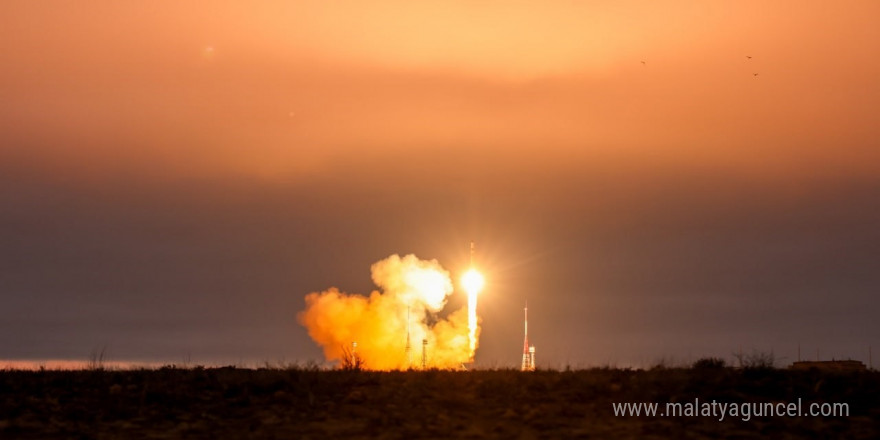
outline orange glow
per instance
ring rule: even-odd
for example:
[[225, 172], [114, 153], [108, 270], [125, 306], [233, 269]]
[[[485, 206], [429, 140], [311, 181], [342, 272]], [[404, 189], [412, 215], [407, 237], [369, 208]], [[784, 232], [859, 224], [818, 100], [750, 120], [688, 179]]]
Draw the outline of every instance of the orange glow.
[[[428, 316], [441, 310], [453, 289], [449, 274], [435, 261], [420, 260], [413, 255], [402, 257], [393, 255], [372, 266], [373, 281], [383, 290], [373, 292], [368, 296], [344, 293], [335, 288], [306, 295], [306, 310], [298, 315], [299, 322], [305, 326], [313, 340], [321, 346], [327, 359], [333, 361], [341, 360], [346, 356], [345, 348], [357, 341], [357, 353], [363, 363], [363, 368], [378, 370], [421, 368], [422, 348], [421, 341], [426, 340], [426, 367], [452, 369], [459, 367], [471, 358], [467, 312], [463, 309], [454, 311], [445, 318], [429, 324]], [[411, 341], [411, 357], [406, 354], [406, 339]]]
[[816, 167], [875, 173], [880, 162], [874, 106], [879, 97], [875, 79], [880, 60], [863, 54], [880, 52], [880, 34], [872, 19], [880, 14], [880, 2], [861, 2], [829, 12], [792, 1], [717, 3], [627, 1], [615, 2], [513, 2], [493, 1], [269, 2], [258, 8], [250, 4], [151, 8], [134, 3], [97, 0], [87, 6], [71, 3], [16, 2], [0, 5], [0, 14], [16, 18], [0, 28], [0, 40], [13, 42], [0, 51], [4, 109], [0, 131], [32, 143], [2, 142], [23, 163], [90, 179], [130, 171], [165, 179], [209, 175], [291, 179], [323, 172], [335, 158], [366, 151], [377, 157], [429, 154], [435, 148], [467, 148], [492, 154], [516, 152], [510, 160], [529, 163], [529, 152], [592, 163], [643, 158], [658, 166], [722, 167], [762, 176], [814, 175]]
[[115, 370], [137, 369], [144, 368], [159, 368], [169, 363], [153, 362], [113, 361], [103, 361], [99, 364], [90, 363], [89, 361], [81, 360], [48, 359], [38, 360], [4, 360], [0, 359], [0, 370], [29, 370], [33, 371], [42, 369], [47, 370], [84, 370], [99, 367], [104, 369]]

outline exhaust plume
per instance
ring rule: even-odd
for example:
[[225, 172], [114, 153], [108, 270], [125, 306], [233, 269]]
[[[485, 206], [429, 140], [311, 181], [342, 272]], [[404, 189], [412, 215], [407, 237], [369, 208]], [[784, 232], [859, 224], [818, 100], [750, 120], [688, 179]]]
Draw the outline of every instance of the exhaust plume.
[[[357, 354], [363, 368], [378, 370], [408, 369], [421, 367], [421, 340], [427, 340], [427, 368], [455, 369], [472, 359], [472, 344], [468, 324], [468, 310], [463, 308], [451, 313], [443, 320], [434, 315], [444, 308], [448, 297], [453, 291], [453, 285], [448, 272], [435, 260], [421, 260], [412, 254], [401, 257], [395, 254], [372, 265], [372, 279], [379, 288], [366, 296], [341, 292], [334, 287], [322, 292], [309, 293], [305, 298], [306, 309], [298, 314], [298, 321], [306, 327], [311, 338], [322, 347], [326, 360], [341, 362], [352, 342], [357, 342]], [[413, 357], [420, 360], [410, 365], [406, 352], [408, 308], [409, 312], [409, 335], [417, 351]], [[480, 334], [477, 326], [474, 338]]]

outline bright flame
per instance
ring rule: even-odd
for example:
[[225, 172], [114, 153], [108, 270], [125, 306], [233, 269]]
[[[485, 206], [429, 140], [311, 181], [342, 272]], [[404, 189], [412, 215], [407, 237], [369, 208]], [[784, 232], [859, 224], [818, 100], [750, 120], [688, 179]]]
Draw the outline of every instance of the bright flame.
[[477, 336], [478, 324], [476, 308], [477, 304], [477, 296], [484, 286], [485, 280], [483, 276], [476, 270], [471, 268], [462, 275], [461, 279], [461, 283], [467, 294], [468, 298], [468, 319], [469, 341], [469, 348], [470, 358], [472, 361], [477, 347]]
[[[347, 349], [357, 342], [357, 357], [363, 368], [374, 370], [391, 370], [415, 368], [431, 368], [456, 369], [472, 358], [476, 343], [473, 337], [480, 333], [468, 325], [467, 313], [475, 313], [475, 309], [460, 309], [441, 317], [436, 314], [444, 308], [447, 298], [454, 290], [449, 273], [434, 260], [421, 260], [413, 255], [403, 256], [393, 255], [371, 266], [372, 278], [379, 289], [367, 295], [347, 294], [335, 288], [308, 294], [305, 299], [306, 309], [298, 314], [298, 320], [306, 327], [311, 338], [323, 348], [326, 359], [333, 361], [344, 361], [352, 352]], [[406, 340], [410, 340], [410, 350], [406, 348]]]
[[468, 294], [472, 293], [476, 294], [481, 291], [485, 283], [484, 277], [480, 273], [474, 269], [471, 269], [464, 273], [461, 279], [462, 285]]

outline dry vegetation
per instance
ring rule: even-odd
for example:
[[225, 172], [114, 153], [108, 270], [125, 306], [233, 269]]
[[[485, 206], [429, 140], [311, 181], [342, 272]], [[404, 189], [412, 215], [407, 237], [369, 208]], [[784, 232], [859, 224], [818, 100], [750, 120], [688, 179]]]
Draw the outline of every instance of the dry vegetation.
[[[0, 438], [446, 438], [748, 438], [880, 438], [880, 372], [832, 374], [809, 371], [800, 372], [762, 368], [735, 370], [706, 362], [691, 369], [658, 368], [646, 371], [611, 369], [522, 372], [507, 370], [460, 372], [441, 371], [405, 372], [322, 371], [314, 368], [259, 369], [215, 368], [163, 368], [155, 370], [0, 371]], [[698, 396], [701, 400], [738, 401], [788, 401], [801, 397], [810, 401], [848, 402], [852, 413], [849, 418], [810, 418], [784, 417], [718, 421], [711, 418], [614, 418], [611, 401], [691, 401]]]

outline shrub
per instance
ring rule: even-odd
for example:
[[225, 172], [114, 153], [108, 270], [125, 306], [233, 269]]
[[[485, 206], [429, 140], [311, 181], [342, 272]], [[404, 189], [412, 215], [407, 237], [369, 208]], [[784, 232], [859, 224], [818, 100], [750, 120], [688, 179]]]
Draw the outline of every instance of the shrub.
[[719, 358], [709, 357], [699, 359], [693, 363], [692, 368], [696, 370], [722, 369], [726, 367], [726, 363], [723, 359]]

